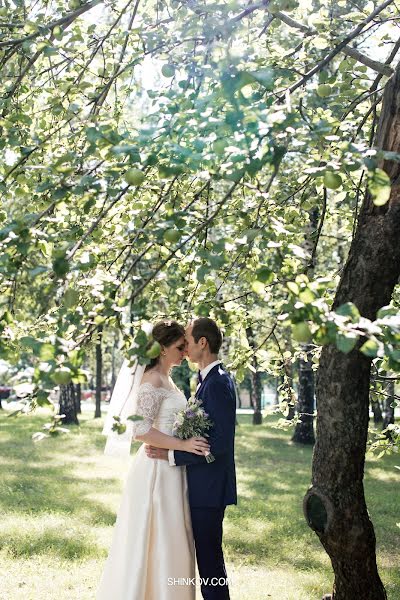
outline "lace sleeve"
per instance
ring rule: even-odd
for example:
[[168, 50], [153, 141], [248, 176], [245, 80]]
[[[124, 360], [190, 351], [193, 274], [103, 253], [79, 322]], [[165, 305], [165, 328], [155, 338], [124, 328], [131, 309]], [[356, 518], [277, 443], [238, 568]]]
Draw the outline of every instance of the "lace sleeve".
[[143, 417], [143, 420], [133, 422], [133, 439], [148, 432], [152, 426], [154, 421], [157, 416], [163, 397], [163, 390], [148, 383], [146, 383], [141, 385], [138, 391], [137, 402], [137, 407], [136, 414]]

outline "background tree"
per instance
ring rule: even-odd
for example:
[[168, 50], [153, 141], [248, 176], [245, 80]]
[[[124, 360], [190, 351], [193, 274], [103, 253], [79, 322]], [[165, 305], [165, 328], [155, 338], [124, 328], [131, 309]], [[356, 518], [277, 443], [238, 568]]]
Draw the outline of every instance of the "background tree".
[[96, 374], [95, 397], [95, 418], [101, 418], [101, 402], [103, 383], [103, 363], [102, 346], [103, 330], [102, 325], [99, 325], [98, 329], [96, 345], [95, 347], [96, 351]]
[[246, 328], [246, 333], [250, 347], [253, 351], [253, 357], [252, 368], [250, 374], [250, 397], [253, 408], [253, 425], [258, 425], [262, 423], [262, 391], [261, 376], [256, 355], [256, 348], [254, 340], [254, 334], [251, 326]]
[[[299, 381], [298, 390], [298, 396], [296, 406], [300, 418], [296, 423], [294, 432], [292, 438], [293, 442], [313, 445], [315, 443], [314, 426], [315, 392], [313, 362], [313, 348], [311, 344], [307, 343], [302, 346], [303, 353], [299, 356], [298, 377]], [[312, 240], [318, 229], [319, 216], [317, 208], [313, 208], [309, 214], [309, 221], [306, 233], [304, 246], [307, 253], [311, 258], [306, 268], [306, 273], [311, 280], [315, 269], [315, 247]], [[324, 206], [326, 206], [326, 198], [324, 198]]]
[[77, 383], [75, 386], [75, 392], [76, 406], [76, 410], [77, 414], [80, 414], [82, 412], [81, 408], [82, 392], [81, 383]]
[[60, 385], [59, 392], [59, 414], [63, 416], [62, 421], [62, 425], [69, 424], [79, 425], [79, 421], [77, 415], [77, 407], [76, 402], [75, 389], [74, 385], [71, 381], [70, 383], [64, 385]]

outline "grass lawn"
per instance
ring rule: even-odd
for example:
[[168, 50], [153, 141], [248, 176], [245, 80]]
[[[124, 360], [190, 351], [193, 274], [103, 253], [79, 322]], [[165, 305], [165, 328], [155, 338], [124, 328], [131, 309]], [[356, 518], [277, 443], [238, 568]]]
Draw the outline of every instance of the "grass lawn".
[[[101, 421], [93, 419], [91, 414], [81, 415], [81, 427], [72, 427], [69, 435], [37, 443], [32, 443], [31, 434], [39, 430], [48, 417], [46, 411], [42, 409], [34, 416], [10, 419], [0, 410], [0, 497], [2, 520], [0, 535], [0, 599], [8, 600], [94, 600], [97, 584], [106, 558], [127, 464], [103, 456], [104, 439], [101, 435]], [[230, 578], [232, 600], [320, 600], [323, 593], [331, 590], [332, 574], [329, 560], [312, 531], [306, 526], [302, 513], [302, 498], [310, 480], [311, 449], [291, 445], [290, 434], [273, 428], [274, 418], [258, 428], [251, 426], [249, 415], [239, 416], [236, 448], [239, 500], [239, 507], [228, 507], [225, 521], [225, 552]], [[390, 600], [400, 599], [400, 530], [399, 473], [395, 468], [400, 462], [395, 456], [382, 459], [368, 458], [366, 472], [366, 493], [368, 506], [376, 531], [379, 568]]]

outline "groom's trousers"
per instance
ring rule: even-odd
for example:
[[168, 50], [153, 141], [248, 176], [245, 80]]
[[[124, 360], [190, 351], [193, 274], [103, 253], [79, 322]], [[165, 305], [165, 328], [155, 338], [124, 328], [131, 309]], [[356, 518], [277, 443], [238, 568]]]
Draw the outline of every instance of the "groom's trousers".
[[222, 547], [223, 523], [225, 508], [219, 508], [191, 507], [191, 518], [196, 551], [196, 556], [199, 573], [201, 580], [201, 590], [204, 600], [230, 600], [227, 578]]

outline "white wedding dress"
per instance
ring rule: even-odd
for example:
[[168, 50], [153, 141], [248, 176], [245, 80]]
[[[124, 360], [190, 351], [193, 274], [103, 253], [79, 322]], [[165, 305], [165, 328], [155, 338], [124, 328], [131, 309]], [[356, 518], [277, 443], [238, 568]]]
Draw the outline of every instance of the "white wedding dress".
[[[186, 467], [171, 467], [166, 460], [148, 458], [142, 445], [132, 460], [117, 516], [111, 547], [97, 592], [96, 600], [195, 600], [195, 586], [182, 580], [195, 578], [195, 554], [187, 490]], [[153, 427], [170, 436], [176, 412], [185, 407], [187, 400], [181, 391], [155, 387], [149, 383], [140, 384], [137, 399], [137, 413], [145, 418], [134, 423], [134, 435], [142, 435]]]

